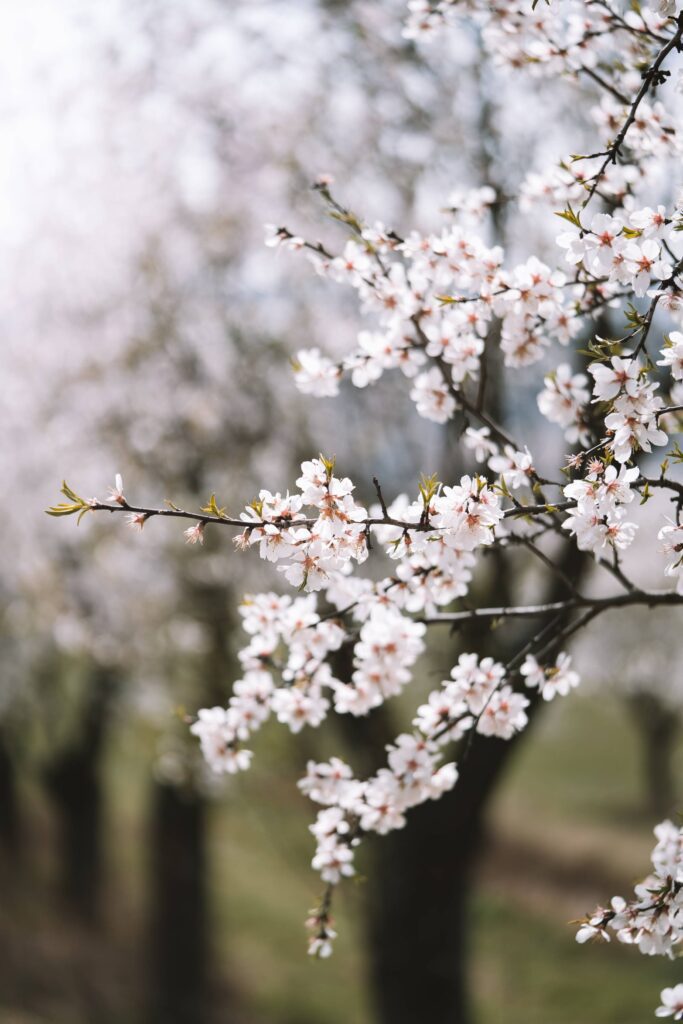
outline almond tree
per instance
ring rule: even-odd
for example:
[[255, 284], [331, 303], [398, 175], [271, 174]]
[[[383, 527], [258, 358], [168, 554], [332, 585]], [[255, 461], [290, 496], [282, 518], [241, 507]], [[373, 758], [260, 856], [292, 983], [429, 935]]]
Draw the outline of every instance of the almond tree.
[[[314, 347], [296, 352], [295, 377], [303, 394], [333, 398], [345, 377], [364, 389], [394, 368], [406, 377], [418, 415], [458, 432], [463, 451], [480, 469], [441, 480], [425, 473], [412, 493], [389, 496], [376, 478], [374, 503], [356, 500], [353, 484], [331, 456], [304, 460], [294, 492], [265, 488], [238, 516], [211, 494], [199, 510], [139, 504], [118, 479], [107, 499], [90, 498], [64, 484], [64, 502], [49, 509], [56, 516], [122, 513], [148, 534], [152, 520], [180, 519], [189, 545], [201, 545], [208, 531], [232, 530], [238, 547], [276, 564], [273, 577], [296, 592], [250, 594], [240, 608], [248, 638], [229, 705], [200, 709], [191, 727], [211, 768], [222, 774], [249, 768], [251, 737], [271, 713], [294, 733], [322, 722], [330, 711], [362, 721], [406, 688], [431, 635], [467, 624], [500, 624], [519, 640], [515, 653], [502, 663], [485, 633], [387, 746], [385, 764], [361, 774], [337, 756], [309, 764], [300, 789], [323, 807], [311, 828], [317, 842], [313, 862], [327, 888], [309, 919], [311, 953], [325, 957], [333, 951], [332, 897], [340, 881], [353, 874], [356, 850], [368, 834], [410, 830], [424, 841], [429, 832], [428, 804], [453, 791], [464, 803], [463, 821], [476, 839], [488, 795], [536, 706], [572, 690], [579, 681], [564, 645], [608, 609], [652, 609], [683, 604], [683, 485], [675, 475], [681, 452], [673, 439], [681, 409], [683, 334], [674, 329], [681, 312], [680, 204], [670, 187], [678, 124], [669, 78], [683, 37], [683, 15], [674, 1], [651, 8], [598, 0], [498, 3], [412, 2], [405, 34], [414, 39], [477, 28], [494, 76], [531, 75], [537, 87], [560, 77], [571, 81], [584, 124], [580, 148], [548, 171], [530, 174], [509, 197], [478, 189], [462, 197], [441, 231], [404, 230], [371, 221], [340, 200], [326, 176], [315, 185], [328, 211], [349, 233], [338, 249], [281, 226], [269, 229], [269, 244], [308, 256], [318, 274], [356, 290], [368, 324], [348, 350], [331, 356]], [[680, 838], [666, 825], [667, 855], [656, 857], [659, 886], [649, 904], [593, 916], [582, 936], [606, 934], [610, 924], [648, 952], [670, 952], [679, 940]], [[545, 262], [518, 236], [509, 255], [461, 218], [504, 200], [531, 219], [558, 214], [564, 222], [555, 257]], [[539, 413], [564, 434], [566, 459], [540, 444], [525, 415], [513, 424], [492, 414], [486, 380], [494, 342], [508, 388], [535, 378]], [[625, 573], [620, 559], [638, 530], [638, 507], [657, 491], [669, 500], [668, 514], [650, 534], [650, 549], [662, 548], [662, 587], [645, 587]], [[511, 600], [484, 606], [476, 603], [477, 585], [492, 551], [510, 578]], [[513, 585], [522, 549], [548, 574], [534, 601], [523, 600]], [[436, 1020], [464, 1014], [462, 994], [442, 994], [437, 984], [433, 1000], [419, 987], [422, 1012]], [[610, 583], [606, 596], [593, 595], [582, 583], [582, 568], [592, 563]], [[416, 1019], [414, 1004], [392, 1010], [390, 993], [382, 1006], [387, 1021]], [[664, 992], [661, 1014], [683, 1015], [676, 988]], [[348, 678], [334, 670], [341, 651], [353, 662]], [[596, 332], [611, 310], [609, 337]], [[438, 962], [435, 975], [443, 979], [449, 966]], [[534, 623], [522, 639], [517, 628]]]

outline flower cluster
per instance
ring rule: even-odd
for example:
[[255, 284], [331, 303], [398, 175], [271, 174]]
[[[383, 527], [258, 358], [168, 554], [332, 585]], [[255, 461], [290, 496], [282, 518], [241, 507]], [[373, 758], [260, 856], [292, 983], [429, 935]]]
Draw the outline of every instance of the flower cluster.
[[629, 215], [630, 230], [619, 217], [603, 214], [593, 215], [589, 230], [562, 234], [557, 243], [566, 250], [566, 258], [569, 263], [582, 266], [596, 277], [606, 277], [609, 282], [630, 288], [638, 297], [643, 297], [651, 286], [653, 279], [661, 281], [670, 278], [673, 268], [664, 249], [664, 243], [674, 243], [675, 235], [673, 225], [668, 221], [663, 206], [656, 211], [646, 208], [633, 211]]
[[[249, 768], [252, 752], [241, 745], [266, 722], [272, 713], [295, 734], [305, 725], [318, 726], [325, 717], [331, 703], [324, 693], [336, 683], [325, 658], [342, 644], [345, 634], [336, 622], [321, 619], [316, 612], [314, 595], [297, 598], [266, 593], [246, 598], [240, 609], [250, 641], [239, 654], [244, 670], [244, 676], [235, 682], [227, 708], [202, 709], [190, 730], [200, 738], [203, 753], [210, 767], [217, 772], [235, 772]], [[269, 668], [274, 666], [279, 651], [285, 644], [288, 652], [287, 660], [279, 667], [282, 685], [278, 686]]]
[[[253, 639], [239, 656], [247, 671], [236, 683], [227, 708], [202, 709], [190, 730], [199, 737], [203, 754], [213, 771], [231, 773], [248, 768], [252, 753], [241, 746], [272, 712], [295, 733], [303, 724], [318, 725], [330, 703], [320, 695], [324, 686], [333, 693], [337, 712], [363, 713], [397, 691], [411, 674], [400, 667], [412, 661], [422, 649], [421, 634], [425, 627], [401, 617], [395, 609], [375, 609], [363, 625], [355, 650], [356, 669], [348, 685], [333, 678], [323, 658], [339, 646], [345, 633], [337, 623], [318, 617], [314, 595], [293, 599], [265, 593], [248, 599], [241, 608], [245, 629]], [[407, 810], [427, 800], [436, 799], [455, 785], [458, 773], [455, 762], [442, 763], [442, 749], [474, 728], [482, 735], [509, 740], [527, 724], [527, 697], [513, 690], [500, 663], [472, 654], [462, 654], [447, 680], [418, 708], [414, 723], [416, 732], [400, 734], [387, 748], [387, 764], [367, 780], [355, 779], [351, 767], [337, 756], [324, 763], [310, 762], [298, 788], [323, 807], [311, 829], [317, 844], [312, 866], [329, 886], [354, 873], [354, 852], [366, 832], [384, 833], [405, 826]], [[310, 952], [320, 956], [329, 955], [335, 934], [327, 918], [316, 912], [312, 915]], [[284, 642], [290, 651], [280, 667], [283, 685], [276, 687], [272, 673]], [[554, 686], [564, 693], [559, 677]]]
[[[298, 782], [300, 790], [323, 807], [310, 829], [316, 840], [316, 851], [311, 864], [329, 886], [337, 885], [342, 879], [355, 874], [354, 853], [364, 834], [372, 832], [382, 835], [405, 825], [407, 810], [430, 799], [437, 799], [457, 781], [457, 769], [454, 763], [439, 764], [439, 748], [418, 734], [400, 734], [394, 743], [387, 746], [387, 765], [367, 780], [361, 781], [354, 778], [350, 766], [337, 757], [322, 763], [308, 762], [306, 776]], [[321, 949], [317, 944], [308, 951], [318, 955], [329, 955], [327, 945]], [[329, 934], [324, 937], [331, 941], [334, 936]]]
[[565, 486], [564, 493], [567, 498], [576, 501], [576, 505], [568, 510], [567, 518], [562, 525], [576, 540], [577, 546], [582, 550], [593, 552], [596, 558], [603, 558], [609, 548], [624, 549], [632, 543], [638, 525], [625, 519], [627, 513], [624, 506], [634, 501], [635, 493], [631, 485], [638, 479], [639, 471], [622, 465], [618, 471], [614, 464], [607, 465], [599, 459], [593, 459], [589, 466], [589, 472], [585, 479], [578, 479]]
[[658, 415], [663, 407], [663, 400], [655, 394], [659, 384], [647, 380], [647, 373], [635, 358], [615, 356], [607, 364], [595, 362], [588, 367], [594, 379], [593, 393], [594, 401], [610, 403], [610, 410], [604, 420], [606, 430], [611, 438], [607, 447], [619, 463], [626, 463], [635, 451], [651, 452], [652, 445], [659, 446], [667, 443], [667, 434], [658, 427]]
[[[352, 559], [361, 562], [368, 556], [364, 522], [367, 518], [367, 511], [352, 498], [353, 484], [349, 479], [334, 476], [333, 463], [321, 458], [302, 463], [302, 476], [296, 481], [301, 493], [284, 497], [262, 489], [257, 500], [242, 515], [246, 530], [235, 539], [238, 547], [258, 545], [261, 558], [282, 563], [278, 568], [291, 585], [313, 591], [320, 589], [332, 573], [340, 571]], [[302, 510], [304, 506], [315, 508], [317, 515], [313, 522], [308, 524]]]
[[474, 726], [480, 734], [509, 739], [528, 724], [525, 710], [529, 702], [522, 694], [514, 693], [510, 685], [505, 682], [505, 667], [488, 656], [480, 660], [478, 655], [465, 653], [460, 656], [457, 665], [451, 670], [450, 679], [443, 682], [441, 689], [430, 694], [427, 704], [419, 708], [415, 724], [430, 738], [457, 739], [468, 729]]
[[[645, 955], [664, 955], [673, 959], [683, 940], [683, 829], [666, 820], [654, 829], [657, 842], [652, 854], [653, 872], [635, 887], [635, 897], [629, 901], [615, 896], [608, 907], [599, 907], [582, 924], [576, 936], [578, 942], [583, 943], [590, 940], [609, 941], [612, 934], [621, 943], [635, 946]], [[662, 1004], [656, 1012], [657, 1017], [672, 1016], [676, 1019], [683, 1019], [683, 984], [662, 991]]]
[[360, 630], [359, 639], [354, 648], [354, 669], [350, 683], [338, 683], [335, 687], [335, 710], [339, 713], [349, 713], [356, 716], [365, 714], [388, 698], [397, 695], [412, 678], [410, 669], [424, 648], [423, 636], [426, 630], [424, 624], [413, 621], [402, 615], [395, 607], [380, 605], [374, 607]]
[[534, 76], [578, 75], [602, 63], [613, 66], [615, 53], [621, 56], [626, 67], [641, 55], [641, 38], [660, 34], [667, 29], [666, 19], [681, 10], [679, 0], [650, 0], [650, 5], [627, 10], [617, 21], [608, 9], [595, 5], [587, 5], [581, 0], [566, 0], [561, 4], [539, 3], [532, 8], [522, 0], [410, 0], [404, 37], [421, 41], [433, 40], [446, 23], [454, 23], [459, 17], [472, 19], [478, 23], [486, 50], [496, 64], [513, 69], [524, 67]]
[[538, 406], [542, 414], [550, 421], [556, 423], [565, 428], [565, 437], [571, 442], [587, 443], [590, 437], [583, 412], [583, 407], [590, 395], [587, 389], [588, 380], [584, 373], [573, 374], [569, 365], [562, 363], [555, 370], [544, 378], [545, 390], [538, 395]]
[[[449, 675], [418, 709], [414, 724], [417, 732], [400, 734], [387, 748], [387, 765], [367, 780], [356, 779], [350, 766], [336, 756], [324, 763], [308, 762], [306, 776], [298, 782], [300, 790], [323, 807], [311, 829], [316, 841], [316, 850], [312, 863], [324, 881], [333, 886], [354, 873], [354, 852], [365, 833], [374, 832], [382, 835], [406, 825], [406, 811], [430, 799], [437, 799], [456, 784], [458, 773], [456, 762], [440, 763], [442, 747], [461, 739], [472, 727], [482, 735], [508, 740], [526, 727], [528, 699], [506, 682], [505, 667], [489, 657], [481, 659], [475, 654], [463, 653]], [[566, 693], [578, 683], [578, 675], [569, 669], [570, 659], [564, 654], [559, 656], [556, 666], [545, 670], [528, 658], [526, 666], [527, 686], [544, 686], [543, 695], [547, 700], [556, 693]], [[316, 944], [311, 951], [328, 956], [328, 946]]]
[[532, 257], [508, 271], [503, 270], [503, 250], [491, 247], [457, 224], [425, 237], [413, 232], [404, 242], [380, 225], [359, 227], [359, 239], [346, 242], [342, 257], [327, 257], [311, 246], [308, 253], [318, 272], [357, 289], [363, 310], [377, 319], [379, 329], [359, 332], [357, 349], [336, 364], [317, 349], [298, 351], [295, 363], [295, 378], [302, 392], [324, 397], [336, 394], [343, 375], [348, 372], [357, 388], [374, 383], [388, 369], [398, 368], [413, 381], [411, 396], [421, 415], [441, 424], [452, 418], [459, 404], [464, 384], [478, 379], [487, 336], [494, 318], [501, 320], [501, 347], [508, 367], [522, 367], [537, 361], [552, 340], [565, 345], [578, 333], [579, 323], [573, 304], [587, 291], [585, 283], [568, 290], [566, 276]]

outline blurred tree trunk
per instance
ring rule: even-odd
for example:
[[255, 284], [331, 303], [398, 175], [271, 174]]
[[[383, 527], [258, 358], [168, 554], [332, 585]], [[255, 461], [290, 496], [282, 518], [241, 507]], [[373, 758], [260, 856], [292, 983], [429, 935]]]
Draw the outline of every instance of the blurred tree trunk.
[[198, 794], [157, 782], [153, 795], [151, 839], [152, 955], [153, 986], [151, 1016], [146, 1018], [155, 1024], [201, 1024], [206, 1020], [209, 943], [208, 939], [206, 875], [206, 803]]
[[671, 813], [676, 801], [676, 792], [673, 768], [673, 758], [681, 724], [679, 717], [672, 708], [652, 693], [641, 692], [628, 697], [628, 704], [639, 736], [641, 747], [643, 790], [646, 812], [660, 820]]
[[117, 673], [109, 667], [97, 665], [93, 667], [80, 726], [73, 742], [57, 755], [44, 771], [45, 787], [58, 819], [59, 841], [59, 883], [62, 894], [69, 908], [86, 923], [96, 924], [100, 915], [104, 868], [102, 826], [104, 805], [101, 779], [101, 759], [108, 727], [110, 703], [118, 682]]
[[0, 843], [5, 853], [12, 857], [17, 855], [20, 844], [20, 823], [19, 800], [17, 792], [17, 776], [15, 764], [5, 738], [4, 730], [0, 729]]
[[468, 956], [471, 932], [468, 917], [473, 882], [472, 875], [481, 846], [483, 817], [490, 795], [512, 752], [512, 744], [476, 737], [456, 788], [437, 802], [430, 802], [410, 812], [410, 827], [377, 840], [369, 892], [370, 906], [371, 979], [380, 1024], [464, 1024], [471, 1019], [468, 970]]
[[[209, 1019], [213, 987], [212, 969], [211, 916], [209, 912], [207, 831], [209, 808], [198, 787], [190, 779], [184, 787], [155, 782], [152, 802], [151, 855], [151, 945], [152, 967], [149, 1015], [144, 1024], [203, 1024]], [[234, 624], [228, 614], [230, 594], [225, 585], [186, 581], [184, 591], [192, 616], [205, 627], [208, 635], [206, 654], [200, 658], [194, 698], [198, 707], [225, 703], [234, 668], [228, 641]], [[221, 1019], [228, 1023], [234, 1009], [221, 984]], [[184, 726], [184, 740], [194, 748], [196, 742]]]

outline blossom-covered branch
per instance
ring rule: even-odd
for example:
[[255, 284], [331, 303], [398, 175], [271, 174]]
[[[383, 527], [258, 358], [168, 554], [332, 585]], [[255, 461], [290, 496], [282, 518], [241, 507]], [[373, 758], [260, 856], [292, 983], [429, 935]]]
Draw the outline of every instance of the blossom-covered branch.
[[[451, 202], [441, 231], [398, 230], [367, 220], [335, 197], [327, 175], [314, 187], [345, 236], [337, 249], [280, 226], [267, 228], [267, 245], [304, 255], [321, 278], [353, 289], [366, 322], [353, 344], [328, 356], [318, 348], [301, 349], [293, 360], [295, 381], [303, 394], [324, 399], [338, 395], [344, 379], [363, 390], [394, 369], [402, 372], [418, 415], [442, 426], [455, 424], [463, 473], [448, 484], [424, 475], [416, 492], [387, 499], [375, 478], [376, 504], [367, 507], [356, 500], [354, 483], [324, 457], [303, 462], [294, 493], [266, 489], [236, 517], [219, 506], [214, 495], [199, 512], [129, 504], [119, 478], [107, 501], [82, 498], [64, 484], [65, 502], [49, 510], [53, 516], [124, 513], [136, 528], [159, 516], [189, 520], [186, 541], [200, 543], [208, 526], [238, 528], [235, 544], [241, 550], [255, 549], [296, 592], [249, 594], [240, 609], [248, 641], [238, 654], [242, 669], [226, 707], [200, 708], [190, 724], [213, 771], [232, 774], [250, 767], [252, 737], [271, 716], [295, 733], [321, 724], [330, 713], [364, 717], [410, 685], [430, 626], [508, 619], [515, 651], [505, 664], [484, 651], [465, 651], [386, 749], [386, 763], [366, 778], [337, 756], [309, 764], [299, 788], [321, 807], [311, 830], [317, 843], [313, 863], [326, 885], [324, 899], [310, 915], [311, 953], [327, 957], [333, 948], [332, 887], [355, 872], [355, 851], [366, 835], [402, 828], [410, 809], [453, 788], [473, 735], [510, 740], [526, 728], [532, 695], [547, 701], [570, 694], [580, 680], [563, 645], [608, 609], [683, 605], [683, 483], [676, 477], [683, 454], [674, 439], [683, 405], [683, 331], [663, 329], [660, 313], [680, 327], [683, 316], [683, 193], [661, 205], [655, 182], [663, 161], [681, 156], [675, 119], [659, 96], [671, 79], [664, 65], [683, 40], [683, 4], [676, 0], [618, 11], [606, 0], [538, 4], [523, 0], [412, 0], [404, 35], [416, 41], [473, 21], [492, 62], [516, 74], [567, 77], [598, 138], [589, 155], [570, 154], [556, 167], [528, 174], [507, 202], [525, 213], [555, 212], [562, 222], [554, 255], [508, 252], [493, 242], [485, 220], [500, 198], [488, 182]], [[465, 605], [483, 554], [493, 551], [511, 557], [528, 551], [534, 558], [531, 580], [554, 581], [536, 600], [472, 608]], [[486, 394], [486, 359], [497, 346], [508, 393], [537, 374], [535, 412], [545, 420], [542, 445], [530, 409], [523, 420], [528, 437], [519, 440]], [[676, 582], [672, 590], [642, 588], [624, 570], [621, 559], [641, 530], [664, 556], [660, 573]], [[559, 543], [579, 561], [609, 573], [612, 593], [590, 597], [555, 555]], [[597, 933], [643, 934], [652, 906], [639, 906], [625, 923], [609, 910], [583, 926]], [[659, 882], [654, 908], [678, 927], [680, 881]], [[655, 491], [669, 490], [674, 514], [651, 527], [638, 512]], [[515, 630], [520, 619], [542, 620], [531, 636]], [[663, 452], [658, 477], [648, 467], [656, 450]], [[376, 573], [359, 571], [372, 552]], [[680, 1017], [675, 989], [669, 1004]]]

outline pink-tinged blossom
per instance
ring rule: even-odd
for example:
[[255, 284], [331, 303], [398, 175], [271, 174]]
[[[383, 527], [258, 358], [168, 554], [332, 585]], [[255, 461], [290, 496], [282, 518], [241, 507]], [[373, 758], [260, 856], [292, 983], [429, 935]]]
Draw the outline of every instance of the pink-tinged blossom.
[[667, 342], [660, 352], [662, 358], [657, 361], [657, 365], [670, 367], [670, 371], [674, 380], [678, 381], [683, 380], [683, 333], [675, 331], [669, 334]]
[[557, 244], [566, 250], [566, 261], [572, 264], [583, 263], [587, 270], [598, 276], [611, 272], [619, 261], [625, 245], [625, 241], [622, 236], [623, 224], [619, 219], [606, 214], [597, 214], [592, 217], [589, 231], [581, 235], [570, 232], [560, 235], [557, 240]]
[[678, 883], [683, 883], [683, 829], [675, 825], [669, 820], [665, 820], [654, 827], [654, 832], [657, 842], [651, 856], [653, 866], [657, 874], [661, 877], [670, 877]]
[[333, 954], [333, 941], [337, 936], [337, 932], [327, 925], [324, 935], [314, 935], [309, 938], [308, 945], [308, 954], [321, 959], [327, 959]]
[[480, 715], [495, 690], [502, 684], [505, 674], [504, 666], [488, 656], [480, 660], [476, 653], [464, 653], [459, 656], [457, 665], [453, 667], [450, 674], [452, 682], [446, 681], [442, 684], [452, 700], [462, 699], [473, 717]]
[[[607, 907], [598, 907], [583, 923], [576, 936], [579, 943], [598, 938], [608, 941], [613, 934], [620, 943], [636, 946], [643, 955], [663, 955], [674, 959], [683, 940], [683, 901], [681, 885], [683, 881], [683, 829], [677, 827], [670, 821], [664, 821], [655, 828], [657, 843], [652, 853], [653, 872], [634, 887], [634, 897], [628, 902], [620, 897], [613, 898]], [[674, 1016], [683, 1010], [683, 984], [662, 992], [662, 1004], [656, 1012], [658, 1016]]]
[[532, 456], [527, 447], [524, 451], [517, 451], [510, 445], [505, 445], [503, 453], [492, 456], [488, 461], [488, 467], [501, 478], [509, 489], [515, 490], [528, 485], [535, 472]]
[[[303, 503], [307, 505], [318, 505], [323, 501], [327, 492], [330, 476], [326, 464], [320, 459], [314, 459], [301, 464], [302, 475], [297, 479], [296, 483], [300, 490]], [[341, 480], [338, 489], [338, 494], [350, 493], [353, 488], [350, 480], [345, 478], [342, 485]]]
[[631, 396], [637, 396], [639, 388], [639, 377], [641, 369], [636, 360], [618, 357], [611, 358], [610, 365], [594, 362], [588, 367], [588, 371], [594, 378], [593, 396], [595, 401], [610, 401], [618, 396], [622, 390]]
[[202, 753], [211, 770], [218, 774], [225, 773], [233, 774], [249, 768], [252, 753], [248, 750], [239, 749], [234, 724], [234, 720], [229, 711], [220, 707], [199, 710], [197, 721], [191, 725], [190, 732], [199, 737]]
[[115, 479], [115, 486], [110, 488], [108, 494], [108, 500], [113, 501], [123, 506], [127, 505], [126, 499], [123, 493], [123, 482], [121, 474], [116, 474]]
[[455, 213], [464, 214], [477, 220], [482, 218], [496, 200], [496, 192], [491, 186], [484, 186], [479, 188], [467, 190], [459, 189], [450, 193], [447, 201], [449, 209]]
[[652, 445], [659, 446], [665, 445], [668, 440], [667, 434], [658, 425], [658, 413], [663, 407], [662, 399], [654, 395], [657, 384], [642, 384], [637, 395], [632, 397], [625, 393], [620, 395], [614, 402], [613, 411], [605, 417], [605, 427], [612, 438], [608, 445], [618, 463], [628, 462], [634, 450], [651, 451]]
[[297, 351], [295, 366], [295, 379], [297, 386], [302, 393], [311, 395], [315, 397], [335, 397], [339, 392], [339, 384], [341, 373], [338, 366], [320, 352], [318, 348]]
[[388, 761], [389, 767], [396, 775], [409, 782], [426, 782], [431, 775], [433, 767], [433, 758], [426, 740], [421, 736], [406, 734], [400, 734], [393, 745], [388, 746]]
[[320, 872], [323, 881], [333, 884], [338, 884], [342, 877], [351, 877], [355, 872], [353, 861], [353, 852], [347, 844], [336, 842], [331, 839], [321, 843], [312, 861], [312, 867]]
[[364, 715], [389, 697], [397, 695], [411, 678], [410, 669], [424, 648], [425, 625], [414, 621], [402, 615], [396, 608], [381, 604], [376, 606], [361, 628], [360, 635], [354, 651], [354, 670], [351, 684], [337, 683], [335, 687], [335, 710], [339, 713], [350, 713], [354, 715]]
[[466, 551], [474, 550], [478, 546], [492, 544], [495, 538], [495, 528], [503, 517], [499, 497], [488, 485], [485, 478], [464, 476], [456, 487], [445, 486], [432, 502], [434, 513], [432, 517], [433, 525], [447, 531], [443, 536], [445, 542]]
[[654, 238], [648, 238], [640, 242], [632, 241], [625, 246], [622, 254], [631, 277], [630, 283], [636, 296], [643, 297], [650, 286], [652, 278], [662, 280], [670, 278], [673, 267], [663, 255], [661, 247]]
[[418, 413], [424, 417], [435, 422], [443, 424], [452, 418], [456, 408], [456, 401], [450, 392], [441, 372], [437, 366], [432, 368], [416, 377], [413, 388], [410, 393], [410, 397], [416, 404]]
[[573, 374], [568, 364], [561, 364], [555, 371], [544, 378], [545, 388], [538, 396], [537, 400], [540, 411], [549, 420], [565, 428], [565, 437], [570, 441], [583, 440], [587, 435], [582, 423], [582, 407], [588, 401], [587, 378], [583, 373]]
[[594, 363], [589, 369], [594, 378], [594, 401], [612, 402], [611, 409], [604, 421], [607, 432], [612, 436], [608, 446], [618, 462], [623, 463], [629, 460], [634, 450], [650, 451], [652, 446], [667, 444], [667, 434], [658, 427], [658, 415], [663, 406], [663, 400], [655, 394], [659, 385], [648, 381], [644, 368], [638, 365], [637, 360], [613, 357], [610, 366]]
[[290, 561], [286, 564], [277, 567], [289, 584], [296, 588], [306, 589], [314, 592], [322, 589], [329, 578], [329, 570], [339, 568], [338, 562], [325, 558], [325, 547], [320, 541], [312, 540], [307, 530], [291, 531], [291, 535], [294, 545], [291, 553], [287, 552]]
[[323, 696], [319, 687], [314, 685], [301, 690], [297, 685], [285, 688], [279, 688], [274, 691], [271, 700], [271, 707], [279, 722], [287, 725], [292, 733], [299, 733], [305, 724], [316, 728], [325, 718], [330, 705], [329, 701]]
[[398, 360], [396, 351], [388, 337], [384, 332], [377, 332], [361, 331], [358, 336], [358, 351], [345, 362], [345, 368], [352, 370], [351, 376], [354, 387], [363, 388], [376, 382], [382, 375], [384, 371], [397, 365]]
[[406, 805], [402, 784], [393, 772], [387, 769], [380, 769], [375, 777], [368, 782], [364, 792], [360, 820], [361, 828], [367, 831], [373, 831], [381, 835], [404, 827], [406, 823], [405, 813]]
[[595, 490], [595, 501], [606, 511], [614, 508], [618, 505], [629, 504], [634, 500], [636, 493], [631, 487], [639, 479], [639, 471], [637, 467], [628, 468], [622, 464], [619, 468], [609, 464], [601, 475], [602, 481]]
[[683, 595], [683, 525], [679, 525], [674, 522], [670, 522], [661, 528], [658, 534], [658, 539], [661, 543], [661, 551], [670, 559], [664, 571], [666, 576], [673, 577], [676, 581], [676, 592]]
[[509, 286], [501, 300], [516, 314], [537, 314], [541, 316], [554, 310], [559, 298], [557, 290], [565, 284], [565, 274], [552, 270], [536, 258], [532, 256], [522, 265], [515, 268], [511, 274]]
[[233, 686], [233, 693], [229, 700], [230, 722], [238, 738], [244, 741], [268, 719], [271, 709], [271, 700], [274, 690], [271, 673], [261, 670], [246, 671], [243, 678], [236, 681]]
[[458, 685], [446, 681], [441, 689], [434, 691], [429, 695], [427, 703], [419, 706], [413, 724], [428, 738], [440, 743], [458, 740], [472, 726], [474, 719], [469, 713], [468, 703], [464, 700]]
[[655, 1016], [660, 1017], [671, 1017], [675, 1020], [683, 1020], [683, 984], [678, 984], [674, 987], [663, 989], [660, 996], [661, 1004], [655, 1011]]
[[371, 258], [367, 250], [351, 239], [346, 244], [342, 256], [332, 260], [330, 264], [330, 276], [335, 280], [341, 283], [348, 283], [358, 287], [366, 277], [372, 276], [374, 268]]
[[492, 694], [477, 721], [476, 730], [481, 734], [487, 736], [494, 736], [502, 739], [509, 740], [518, 732], [524, 729], [528, 721], [525, 709], [529, 704], [528, 699], [521, 694], [514, 692], [510, 686], [506, 685]]
[[629, 217], [632, 228], [642, 231], [642, 237], [647, 238], [666, 239], [671, 232], [667, 222], [665, 206], [660, 205], [654, 210], [649, 207], [631, 211]]
[[[288, 595], [278, 595], [271, 592], [245, 596], [239, 610], [243, 618], [243, 628], [251, 635], [264, 631], [277, 631], [277, 625], [282, 615], [292, 605], [292, 598]], [[298, 599], [300, 605], [306, 605], [308, 614], [314, 614], [312, 606], [315, 600], [312, 596]]]
[[205, 522], [199, 522], [184, 531], [184, 535], [188, 544], [194, 545], [198, 543], [203, 544], [204, 538]]
[[530, 688], [536, 688], [540, 690], [542, 698], [546, 701], [550, 701], [556, 696], [567, 696], [571, 689], [579, 685], [580, 679], [579, 674], [571, 669], [571, 657], [565, 653], [560, 653], [554, 666], [544, 667], [540, 666], [535, 657], [528, 654], [520, 670], [521, 675], [525, 677], [525, 684]]
[[578, 931], [576, 935], [576, 941], [580, 944], [598, 940], [606, 942], [612, 941], [605, 920], [607, 916], [614, 921], [613, 915], [621, 915], [626, 907], [626, 901], [620, 897], [615, 897], [611, 900], [609, 908], [598, 907], [593, 915], [588, 918]]
[[485, 426], [477, 429], [471, 427], [467, 427], [463, 438], [463, 443], [465, 447], [473, 452], [474, 458], [478, 463], [486, 462], [490, 457], [498, 454], [498, 445], [490, 439], [490, 428]]
[[334, 805], [342, 803], [345, 794], [353, 777], [353, 773], [349, 765], [337, 757], [332, 757], [329, 762], [318, 763], [309, 760], [307, 764], [306, 776], [298, 782], [298, 788], [313, 801], [325, 805]]
[[564, 487], [563, 492], [566, 498], [576, 501], [576, 506], [569, 509], [562, 527], [573, 535], [580, 550], [591, 550], [597, 559], [601, 559], [607, 547], [623, 549], [632, 544], [637, 526], [625, 520], [626, 510], [622, 507], [632, 502], [635, 495], [631, 485], [635, 483], [639, 475], [638, 468], [622, 466], [618, 469], [613, 465], [598, 467], [597, 461], [590, 464], [590, 471], [586, 479], [576, 479]]

